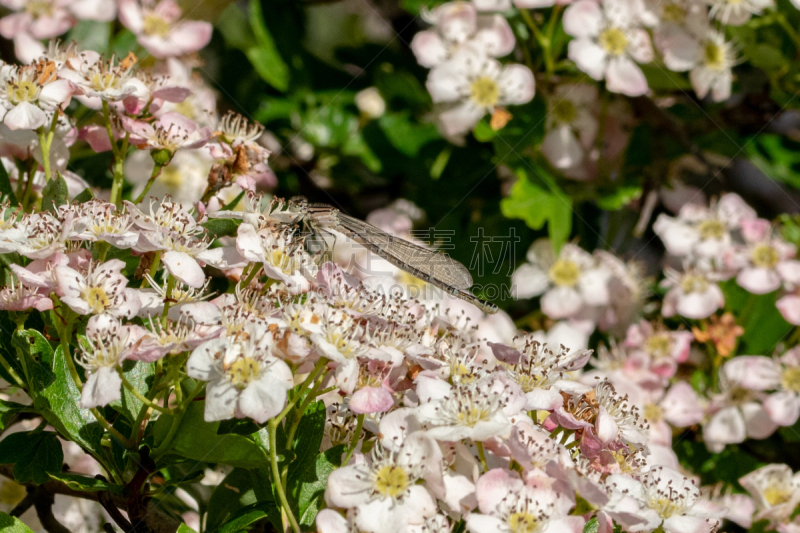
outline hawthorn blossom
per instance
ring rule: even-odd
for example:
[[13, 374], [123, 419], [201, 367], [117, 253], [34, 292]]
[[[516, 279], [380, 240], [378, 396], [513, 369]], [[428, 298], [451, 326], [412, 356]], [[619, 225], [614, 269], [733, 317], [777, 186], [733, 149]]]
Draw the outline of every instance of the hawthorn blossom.
[[113, 316], [131, 318], [138, 313], [141, 303], [135, 290], [127, 288], [128, 278], [121, 272], [125, 265], [124, 261], [113, 259], [104, 263], [91, 265], [84, 274], [68, 266], [57, 266], [54, 270], [58, 286], [57, 290], [62, 302], [68, 305], [75, 312], [82, 315], [107, 313]]
[[35, 309], [42, 312], [53, 309], [53, 302], [49, 296], [40, 292], [36, 287], [31, 287], [19, 282], [15, 282], [13, 275], [9, 285], [0, 289], [0, 309], [7, 311], [27, 311], [31, 309]]
[[648, 63], [653, 60], [654, 56], [648, 33], [639, 26], [633, 6], [625, 0], [605, 0], [601, 3], [591, 0], [579, 0], [568, 7], [564, 14], [563, 22], [564, 32], [576, 38], [569, 42], [568, 54], [578, 67], [596, 80], [605, 79], [608, 90], [631, 96], [641, 96], [648, 91], [647, 81], [637, 63]]
[[598, 130], [598, 121], [593, 112], [597, 103], [598, 94], [596, 86], [585, 84], [559, 84], [549, 99], [546, 128], [547, 132], [542, 143], [542, 152], [554, 167], [561, 169], [573, 167], [580, 164], [594, 141]]
[[784, 464], [768, 464], [740, 478], [739, 482], [752, 497], [756, 507], [756, 512], [753, 520], [769, 520], [771, 524], [788, 521], [800, 501], [800, 473], [793, 473], [790, 467]]
[[435, 103], [450, 104], [438, 115], [446, 135], [458, 135], [468, 132], [486, 113], [492, 113], [499, 106], [525, 104], [533, 99], [535, 88], [533, 73], [525, 66], [518, 64], [501, 65], [497, 60], [487, 56], [473, 44], [465, 44], [458, 49], [450, 59], [438, 65], [430, 72], [426, 85]]
[[699, 269], [691, 267], [682, 273], [669, 269], [665, 271], [666, 278], [661, 282], [661, 286], [669, 289], [663, 300], [662, 313], [664, 317], [671, 317], [677, 314], [692, 319], [700, 319], [708, 317], [724, 305], [724, 295], [712, 274]]
[[270, 353], [272, 339], [263, 325], [248, 323], [240, 334], [206, 341], [193, 350], [187, 362], [186, 371], [190, 377], [207, 382], [204, 421], [209, 422], [234, 418], [249, 417], [261, 424], [274, 417], [284, 408], [288, 390], [293, 387], [292, 371], [287, 364]]
[[294, 230], [290, 228], [266, 228], [258, 231], [249, 224], [241, 224], [237, 231], [236, 246], [239, 253], [248, 261], [261, 264], [269, 277], [282, 281], [293, 291], [299, 293], [308, 290], [310, 282], [304, 275], [307, 267], [311, 262], [305, 250], [302, 242], [294, 238]]
[[419, 525], [436, 514], [437, 505], [434, 498], [424, 482], [441, 476], [442, 453], [435, 441], [423, 431], [409, 433], [393, 450], [385, 448], [383, 442], [376, 444], [369, 456], [333, 471], [329, 477], [325, 492], [325, 501], [330, 506], [355, 510], [355, 524], [360, 531], [396, 533], [414, 525]]
[[134, 66], [137, 60], [132, 54], [117, 63], [115, 56], [107, 60], [95, 51], [84, 51], [66, 60], [66, 67], [59, 70], [59, 75], [64, 79], [72, 82], [76, 89], [76, 95], [84, 104], [93, 109], [100, 109], [101, 101], [116, 102], [129, 97], [140, 99], [149, 100], [149, 91], [146, 85], [134, 75]]
[[121, 118], [124, 129], [130, 133], [130, 142], [140, 149], [167, 150], [170, 155], [181, 149], [189, 149], [198, 148], [206, 144], [213, 134], [209, 127], [201, 127], [191, 120], [178, 113], [171, 112], [160, 115], [154, 122], [150, 123], [124, 116]]
[[727, 25], [738, 26], [744, 24], [750, 19], [752, 15], [758, 15], [764, 10], [774, 6], [774, 0], [746, 0], [733, 2], [729, 0], [706, 0], [710, 7], [709, 15]]
[[730, 365], [743, 367], [737, 373], [742, 375], [741, 384], [744, 388], [756, 391], [775, 391], [763, 399], [763, 406], [773, 423], [782, 426], [792, 426], [800, 417], [800, 347], [794, 347], [776, 359], [764, 356], [740, 356], [730, 361]]
[[607, 283], [611, 273], [598, 265], [592, 256], [574, 244], [568, 243], [563, 246], [558, 256], [554, 254], [549, 239], [538, 239], [527, 252], [528, 262], [519, 267], [512, 276], [512, 284], [516, 289], [516, 298], [528, 298], [542, 294], [541, 305], [543, 312], [553, 319], [569, 318], [575, 315], [586, 306], [600, 306], [609, 304]]
[[39, 40], [52, 38], [63, 34], [75, 25], [76, 21], [70, 12], [70, 4], [75, 3], [69, 0], [2, 0], [1, 5], [15, 12], [7, 15], [0, 19], [0, 35], [14, 42], [15, 56], [24, 63], [28, 63], [39, 57], [46, 50]]
[[503, 533], [511, 531], [532, 531], [578, 533], [583, 532], [584, 520], [579, 516], [567, 516], [571, 504], [563, 495], [548, 488], [536, 488], [525, 485], [517, 473], [498, 468], [493, 469], [481, 476], [476, 485], [476, 493], [478, 500], [480, 513], [469, 513], [466, 517], [466, 529], [473, 533]]
[[72, 86], [69, 81], [57, 78], [55, 64], [42, 61], [32, 65], [23, 66], [3, 65], [0, 69], [0, 83], [4, 85], [4, 89], [0, 94], [0, 115], [3, 115], [3, 123], [11, 130], [25, 129], [34, 130], [48, 123], [48, 117], [52, 122], [52, 112], [49, 118], [46, 112], [61, 111], [69, 104], [72, 94]]
[[684, 330], [670, 331], [660, 324], [655, 324], [642, 320], [637, 324], [633, 324], [628, 328], [624, 344], [628, 348], [636, 361], [634, 364], [646, 366], [648, 370], [664, 378], [672, 377], [676, 373], [678, 363], [682, 363], [687, 360], [694, 333]]
[[213, 27], [210, 23], [203, 21], [188, 21], [183, 19], [181, 7], [172, 0], [119, 0], [119, 21], [136, 36], [139, 43], [156, 58], [164, 58], [176, 56], [181, 56], [200, 50], [210, 42]]
[[80, 404], [82, 408], [87, 409], [106, 405], [121, 398], [122, 380], [117, 371], [131, 353], [132, 348], [145, 331], [139, 326], [123, 325], [115, 318], [109, 314], [93, 315], [86, 324], [86, 342], [81, 342], [76, 357], [76, 362], [85, 368], [88, 377], [83, 386]]
[[469, 42], [490, 57], [501, 57], [507, 55], [514, 49], [516, 42], [510, 26], [503, 16], [492, 14], [478, 14], [475, 4], [462, 1], [455, 1], [440, 5], [429, 11], [423, 11], [422, 17], [435, 27], [415, 33], [410, 46], [420, 65], [429, 68], [436, 67], [451, 57], [461, 44]]
[[797, 251], [796, 246], [773, 234], [771, 223], [763, 219], [750, 219], [742, 222], [741, 227], [741, 232], [745, 242], [744, 246], [730, 251], [726, 256], [725, 260], [730, 269], [739, 270], [736, 279], [738, 284], [750, 292], [756, 294], [765, 294], [776, 290], [780, 288], [784, 279], [791, 281], [800, 280], [800, 261], [795, 259]]

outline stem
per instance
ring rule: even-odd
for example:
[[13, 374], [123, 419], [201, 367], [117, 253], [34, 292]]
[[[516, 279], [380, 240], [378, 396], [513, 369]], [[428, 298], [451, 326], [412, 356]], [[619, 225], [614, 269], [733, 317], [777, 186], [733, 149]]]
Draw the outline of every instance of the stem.
[[[317, 379], [319, 376], [321, 371], [324, 370], [327, 360], [323, 358], [321, 358], [304, 382], [304, 384], [315, 381], [314, 386], [304, 399], [297, 409], [295, 419], [287, 435], [287, 443], [293, 442], [294, 437], [306, 408], [317, 396], [316, 392], [324, 379]], [[298, 390], [298, 398], [302, 391], [302, 386], [299, 392]]]
[[481, 465], [484, 472], [488, 471], [488, 468], [486, 460], [484, 448], [482, 443], [480, 442], [476, 442], [476, 447], [478, 451]]
[[127, 379], [124, 374], [121, 367], [117, 367], [117, 371], [121, 378], [123, 386], [129, 390], [137, 399], [147, 406], [158, 411], [170, 414], [173, 412], [169, 409], [167, 409], [153, 402], [138, 391], [134, 387]]
[[117, 430], [111, 426], [111, 425], [98, 410], [97, 408], [92, 408], [90, 410], [96, 419], [104, 428], [107, 431], [126, 448], [129, 449], [133, 448], [135, 444], [129, 439], [123, 435]]
[[2, 355], [0, 355], [0, 364], [9, 375], [13, 378], [17, 385], [23, 388], [26, 388], [27, 384], [23, 381]]
[[[157, 272], [160, 265], [161, 259], [163, 251], [161, 250], [156, 251], [151, 264], [150, 269], [148, 273], [151, 279], [155, 280], [155, 276]], [[147, 283], [147, 287], [150, 285], [150, 281], [145, 277], [142, 283]], [[145, 286], [141, 288], [147, 288]]]
[[167, 286], [165, 292], [164, 306], [161, 319], [162, 326], [166, 327], [168, 313], [171, 303], [172, 294], [174, 290], [176, 283], [176, 279], [170, 274], [168, 274], [167, 279]]
[[38, 136], [40, 143], [40, 148], [42, 153], [43, 159], [42, 163], [46, 179], [49, 183], [51, 176], [50, 158], [49, 156], [55, 132], [55, 127], [58, 120], [58, 111], [55, 111], [50, 126], [48, 130], [42, 130], [38, 132]]
[[342, 462], [342, 466], [346, 466], [351, 459], [354, 453], [361, 436], [362, 431], [365, 417], [364, 413], [357, 416], [357, 425], [352, 438], [348, 446], [348, 451], [346, 456]]
[[789, 23], [782, 12], [776, 10], [773, 14], [775, 19], [778, 23], [784, 30], [792, 41], [796, 49], [796, 53], [800, 53], [800, 36]]
[[138, 196], [134, 202], [135, 206], [142, 202], [145, 198], [147, 194], [157, 178], [160, 174], [164, 166], [154, 163], [154, 168], [148, 181], [142, 193]]
[[284, 513], [295, 533], [301, 533], [300, 527], [290, 508], [281, 479], [281, 472], [278, 464], [276, 432], [280, 421], [277, 417], [268, 422], [269, 445], [270, 459], [274, 484], [277, 490], [282, 509], [282, 516]]
[[262, 268], [260, 264], [258, 265], [253, 265], [253, 267], [243, 285], [243, 287], [247, 288], [256, 276], [261, 270]]
[[176, 433], [181, 424], [182, 419], [189, 404], [200, 392], [205, 385], [205, 382], [198, 382], [193, 391], [189, 394], [181, 405], [177, 409], [177, 413], [174, 415], [172, 423], [168, 433], [164, 440], [153, 452], [151, 456], [154, 460], [158, 459], [168, 451]]

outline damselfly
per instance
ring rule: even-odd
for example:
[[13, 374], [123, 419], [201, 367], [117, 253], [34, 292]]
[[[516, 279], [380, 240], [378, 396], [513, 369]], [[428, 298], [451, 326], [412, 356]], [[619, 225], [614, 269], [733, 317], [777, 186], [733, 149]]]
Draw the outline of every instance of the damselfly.
[[287, 213], [296, 214], [293, 223], [305, 223], [309, 230], [316, 234], [335, 231], [353, 239], [375, 254], [408, 273], [457, 297], [475, 305], [487, 313], [496, 313], [498, 309], [496, 305], [478, 298], [467, 290], [473, 285], [472, 277], [467, 268], [444, 253], [427, 249], [387, 233], [368, 223], [347, 215], [330, 205], [319, 203], [309, 203], [305, 197], [298, 196], [290, 199], [287, 206]]

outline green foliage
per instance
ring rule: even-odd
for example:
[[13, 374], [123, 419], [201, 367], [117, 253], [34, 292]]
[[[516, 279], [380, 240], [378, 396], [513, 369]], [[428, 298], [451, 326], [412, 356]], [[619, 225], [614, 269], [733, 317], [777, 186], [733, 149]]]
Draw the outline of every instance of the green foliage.
[[48, 211], [55, 212], [57, 207], [68, 203], [68, 187], [65, 180], [60, 173], [56, 173], [45, 186], [42, 192], [42, 208]]
[[598, 529], [599, 529], [599, 525], [598, 521], [596, 517], [592, 517], [585, 525], [583, 529], [583, 533], [597, 533]]
[[118, 494], [123, 494], [123, 487], [97, 478], [92, 478], [82, 475], [63, 472], [48, 472], [49, 476], [53, 479], [62, 483], [67, 487], [73, 490], [80, 491], [89, 492], [106, 491]]
[[10, 516], [10, 515], [4, 512], [0, 512], [0, 529], [5, 533], [33, 533], [33, 530], [31, 529], [18, 518]]
[[39, 431], [11, 433], [0, 442], [0, 459], [7, 464], [14, 464], [14, 478], [20, 483], [32, 483], [41, 484], [50, 480], [49, 474], [61, 472], [63, 460], [63, 454], [61, 446], [55, 433]]
[[[146, 396], [149, 390], [155, 374], [155, 370], [153, 365], [128, 361], [123, 365], [123, 374], [128, 381], [139, 394]], [[144, 403], [125, 387], [123, 387], [120, 400], [111, 403], [111, 406], [127, 418], [131, 422], [135, 421]]]
[[14, 205], [18, 203], [18, 201], [11, 185], [8, 173], [3, 165], [0, 165], [0, 194], [7, 198], [10, 204]]
[[782, 316], [775, 305], [777, 293], [759, 295], [751, 294], [737, 285], [734, 279], [722, 284], [726, 299], [726, 310], [732, 311], [745, 331], [740, 340], [741, 344], [738, 352], [742, 354], [753, 354], [770, 355], [776, 348], [779, 342], [785, 339], [792, 327]]

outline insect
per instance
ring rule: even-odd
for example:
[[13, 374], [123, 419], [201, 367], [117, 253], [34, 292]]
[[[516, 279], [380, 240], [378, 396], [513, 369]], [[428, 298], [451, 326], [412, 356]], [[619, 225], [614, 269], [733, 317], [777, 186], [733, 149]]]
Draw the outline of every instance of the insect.
[[473, 304], [487, 313], [496, 313], [498, 308], [495, 304], [482, 300], [468, 291], [473, 283], [472, 277], [467, 268], [444, 253], [430, 250], [389, 234], [368, 223], [342, 213], [334, 207], [323, 203], [309, 203], [305, 197], [297, 196], [290, 199], [287, 206], [289, 213], [296, 213], [296, 217], [292, 222], [296, 224], [303, 222], [313, 234], [329, 234], [333, 231], [339, 232], [361, 244], [370, 251], [410, 274], [439, 288], [456, 297]]

